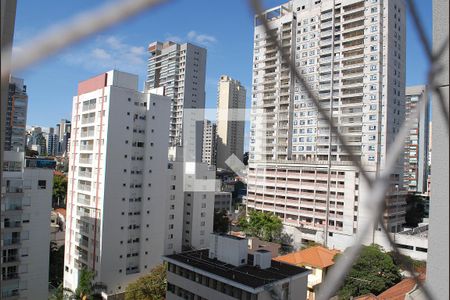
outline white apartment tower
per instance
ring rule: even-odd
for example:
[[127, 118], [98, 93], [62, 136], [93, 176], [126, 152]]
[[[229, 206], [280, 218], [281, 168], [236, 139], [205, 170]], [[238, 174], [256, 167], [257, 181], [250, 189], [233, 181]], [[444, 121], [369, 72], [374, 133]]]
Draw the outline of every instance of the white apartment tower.
[[243, 160], [244, 144], [244, 129], [245, 123], [243, 120], [239, 120], [239, 117], [243, 115], [242, 112], [245, 108], [246, 102], [246, 90], [240, 82], [225, 75], [222, 75], [219, 81], [218, 86], [217, 113], [217, 167], [223, 169], [227, 168], [225, 161], [233, 154], [237, 156], [241, 161]]
[[213, 232], [214, 202], [215, 193], [218, 189], [218, 183], [216, 180], [215, 166], [211, 166], [204, 162], [184, 162], [184, 149], [181, 147], [169, 147], [170, 175], [173, 182], [171, 187], [176, 188], [178, 192], [176, 196], [182, 199], [178, 201], [183, 204], [182, 217], [182, 227], [178, 229], [181, 233], [181, 240], [182, 250], [202, 249], [208, 246], [208, 242], [209, 234]]
[[417, 106], [418, 102], [423, 100], [427, 103], [426, 108], [420, 112], [419, 116], [413, 120], [414, 124], [410, 129], [410, 133], [405, 142], [404, 182], [404, 186], [407, 191], [413, 193], [425, 194], [427, 192], [428, 166], [429, 132], [429, 107], [428, 102], [429, 94], [426, 86], [411, 86], [406, 88], [405, 119], [409, 120], [412, 112]]
[[216, 152], [217, 148], [216, 135], [216, 124], [215, 124], [209, 120], [205, 120], [203, 126], [204, 124], [203, 135], [202, 158], [202, 162], [215, 166], [216, 164]]
[[5, 194], [1, 206], [1, 272], [1, 299], [48, 299], [48, 282], [50, 235], [50, 218], [53, 178], [53, 173], [51, 169], [37, 168], [25, 168], [24, 152], [4, 151], [4, 172], [3, 185]]
[[[171, 99], [171, 110], [169, 136], [169, 146], [183, 146], [183, 118], [185, 110], [190, 109], [204, 109], [205, 105], [205, 83], [206, 61], [206, 49], [194, 45], [189, 43], [179, 44], [169, 41], [164, 43], [158, 42], [154, 42], [149, 45], [148, 50], [150, 54], [148, 61], [148, 71], [146, 85], [147, 90], [154, 88], [164, 87], [164, 94]], [[196, 138], [195, 145], [196, 161], [201, 162], [202, 137], [203, 125], [197, 121], [196, 128]]]
[[181, 230], [183, 209], [181, 191], [170, 174], [168, 159], [167, 134], [169, 124], [170, 102], [167, 97], [155, 94], [137, 92], [138, 80], [136, 75], [115, 71], [111, 71], [79, 83], [77, 96], [73, 97], [72, 130], [68, 185], [65, 256], [64, 286], [71, 289], [76, 289], [81, 268], [87, 268], [95, 272], [94, 281], [103, 283], [105, 297], [124, 292], [127, 285], [150, 270], [155, 265], [162, 262], [161, 255], [181, 251]]
[[[275, 44], [270, 41], [259, 18], [255, 18], [251, 131], [248, 184], [247, 208], [273, 212], [280, 217], [297, 242], [314, 241], [324, 243], [330, 247], [345, 248], [353, 243], [354, 235], [372, 212], [365, 210], [361, 199], [367, 192], [367, 185], [351, 162], [349, 156], [330, 132], [328, 124], [318, 113], [312, 100], [282, 60]], [[405, 87], [405, 6], [403, 0], [293, 0], [280, 6], [264, 11], [264, 15], [270, 28], [317, 96], [322, 106], [329, 114], [361, 163], [369, 172], [373, 178], [384, 168], [388, 147], [393, 141], [404, 119]], [[400, 229], [404, 220], [404, 198], [398, 196], [395, 186], [401, 186], [403, 175], [403, 162], [400, 158], [392, 178], [391, 192], [387, 199], [388, 208], [383, 218], [392, 232]]]

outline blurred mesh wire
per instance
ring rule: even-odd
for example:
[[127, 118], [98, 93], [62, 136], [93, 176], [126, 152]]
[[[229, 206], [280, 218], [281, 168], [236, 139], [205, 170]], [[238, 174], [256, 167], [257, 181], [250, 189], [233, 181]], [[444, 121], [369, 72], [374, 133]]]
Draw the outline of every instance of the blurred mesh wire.
[[[87, 11], [60, 25], [44, 32], [23, 46], [28, 50], [14, 56], [8, 68], [2, 68], [1, 75], [2, 81], [8, 79], [10, 73], [25, 69], [31, 65], [42, 60], [75, 43], [137, 14], [152, 8], [168, 0], [123, 0], [109, 3], [105, 6]], [[353, 163], [359, 170], [371, 188], [371, 197], [374, 211], [372, 224], [382, 218], [385, 204], [385, 195], [389, 186], [389, 176], [394, 167], [397, 157], [403, 154], [404, 141], [408, 134], [413, 121], [406, 122], [398, 133], [395, 141], [391, 146], [385, 168], [377, 178], [370, 178], [359, 161], [352, 156], [352, 152], [325, 109], [320, 106], [319, 101], [305, 79], [289, 58], [288, 54], [284, 53], [279, 40], [268, 28], [268, 24], [264, 17], [260, 19], [270, 39], [275, 43], [284, 63], [288, 64], [291, 72], [302, 85], [315, 104], [318, 111], [327, 122], [342, 146], [351, 155]], [[439, 73], [445, 71], [437, 62], [438, 62], [448, 46], [448, 36], [441, 49], [433, 53], [431, 42], [427, 39], [423, 25], [419, 17], [413, 0], [407, 0], [407, 6], [431, 67], [428, 72], [428, 85], [437, 97], [432, 97], [439, 107], [438, 112], [442, 114], [448, 123], [449, 119], [447, 105], [435, 79]], [[368, 226], [357, 233], [356, 241], [352, 247], [348, 248], [326, 276], [318, 295], [318, 299], [329, 299], [335, 295], [354, 262], [358, 257], [361, 250], [363, 237], [371, 230]], [[432, 293], [416, 276], [413, 269], [408, 270], [427, 299], [433, 299]], [[252, 11], [255, 15], [259, 15], [264, 11], [259, 0], [248, 0]], [[395, 253], [399, 253], [399, 250], [386, 229], [384, 222], [380, 221], [382, 231], [388, 239]], [[411, 114], [410, 121], [416, 118], [426, 105], [423, 100]], [[3, 58], [11, 49], [1, 49], [2, 63], [6, 63]]]

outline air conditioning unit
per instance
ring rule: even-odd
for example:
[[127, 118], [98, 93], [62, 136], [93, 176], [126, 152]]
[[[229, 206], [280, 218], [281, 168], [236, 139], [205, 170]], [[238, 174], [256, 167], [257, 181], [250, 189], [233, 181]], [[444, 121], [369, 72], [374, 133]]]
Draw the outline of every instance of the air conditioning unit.
[[272, 254], [270, 251], [262, 249], [258, 250], [256, 250], [253, 255], [253, 265], [258, 267], [261, 269], [267, 269], [271, 267]]

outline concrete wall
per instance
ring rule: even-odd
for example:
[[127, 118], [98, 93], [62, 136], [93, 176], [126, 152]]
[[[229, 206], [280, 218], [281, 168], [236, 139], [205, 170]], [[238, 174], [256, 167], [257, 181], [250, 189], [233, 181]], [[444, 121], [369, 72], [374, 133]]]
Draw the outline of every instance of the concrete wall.
[[[449, 263], [449, 190], [448, 186], [449, 176], [449, 143], [448, 124], [440, 112], [445, 109], [440, 107], [436, 98], [437, 94], [433, 93], [433, 112], [432, 116], [433, 128], [432, 145], [433, 143], [432, 162], [432, 172], [430, 210], [429, 239], [429, 246], [426, 283], [433, 292], [436, 299], [449, 299], [449, 271], [448, 267]], [[449, 33], [448, 25], [449, 23], [449, 2], [446, 0], [433, 0], [433, 50], [437, 51], [441, 49], [442, 43], [448, 39]], [[438, 75], [438, 85], [443, 96], [446, 106], [445, 110], [448, 115], [449, 109], [449, 48], [447, 43], [446, 49], [442, 54], [441, 58], [439, 62], [442, 68], [442, 72]]]

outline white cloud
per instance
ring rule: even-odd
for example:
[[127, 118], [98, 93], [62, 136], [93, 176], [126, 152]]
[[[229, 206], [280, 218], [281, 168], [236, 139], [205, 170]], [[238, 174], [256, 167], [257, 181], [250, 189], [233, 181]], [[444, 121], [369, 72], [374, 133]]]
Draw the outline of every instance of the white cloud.
[[79, 50], [70, 51], [62, 55], [61, 58], [67, 64], [80, 66], [90, 71], [97, 72], [103, 72], [112, 69], [118, 69], [127, 72], [141, 74], [145, 71], [147, 54], [143, 46], [130, 45], [121, 38], [116, 36], [101, 36], [89, 45]]
[[217, 42], [217, 38], [211, 35], [199, 33], [193, 30], [192, 30], [187, 33], [185, 37], [181, 37], [176, 35], [167, 34], [166, 39], [168, 41], [172, 41], [177, 43], [184, 42], [192, 42], [200, 45], [207, 46], [208, 46]]

